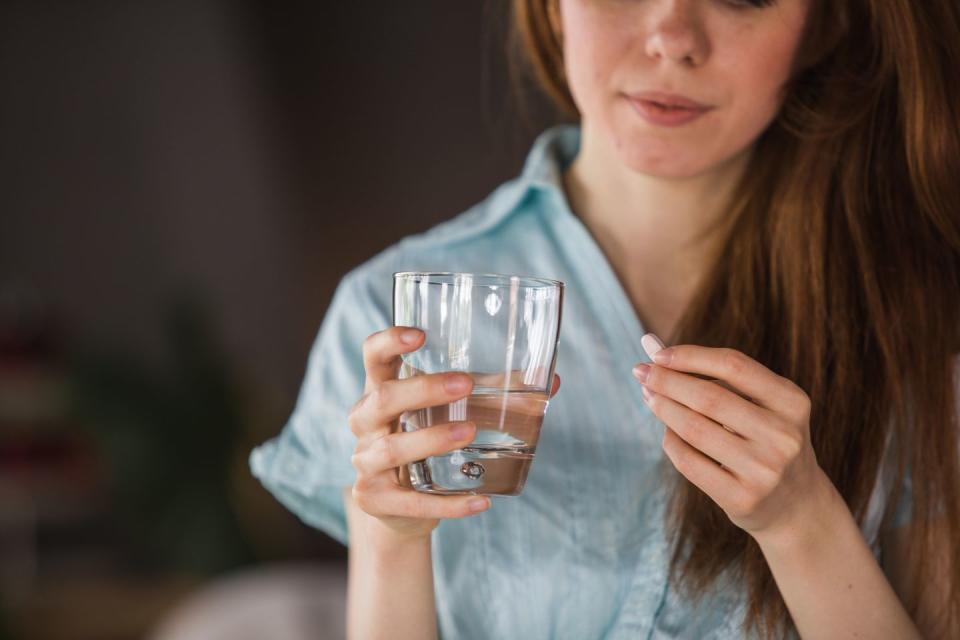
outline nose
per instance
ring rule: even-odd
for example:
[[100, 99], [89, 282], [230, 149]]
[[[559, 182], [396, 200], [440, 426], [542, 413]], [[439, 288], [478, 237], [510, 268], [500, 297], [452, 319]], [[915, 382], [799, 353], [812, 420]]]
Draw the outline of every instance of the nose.
[[709, 52], [707, 39], [696, 11], [689, 0], [666, 0], [658, 4], [661, 6], [651, 14], [645, 50], [648, 56], [655, 59], [664, 59], [691, 67], [702, 65]]

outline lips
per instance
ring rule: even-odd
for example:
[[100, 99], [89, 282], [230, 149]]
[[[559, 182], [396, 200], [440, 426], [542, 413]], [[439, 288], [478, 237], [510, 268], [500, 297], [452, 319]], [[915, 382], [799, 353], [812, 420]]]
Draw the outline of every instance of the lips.
[[635, 101], [650, 102], [665, 108], [684, 109], [698, 111], [704, 111], [710, 109], [710, 106], [696, 101], [678, 94], [672, 94], [661, 92], [648, 91], [638, 93], [628, 94], [628, 98]]
[[659, 92], [644, 92], [633, 94], [625, 95], [635, 112], [650, 124], [660, 127], [678, 127], [692, 122], [698, 119], [714, 107], [698, 102], [684, 96]]

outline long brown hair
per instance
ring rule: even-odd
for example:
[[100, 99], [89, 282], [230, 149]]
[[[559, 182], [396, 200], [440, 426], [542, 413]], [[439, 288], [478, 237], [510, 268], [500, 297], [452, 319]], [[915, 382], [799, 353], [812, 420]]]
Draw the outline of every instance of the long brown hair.
[[[960, 622], [960, 428], [953, 366], [960, 348], [960, 83], [951, 76], [960, 65], [960, 5], [954, 0], [813, 0], [780, 114], [759, 139], [726, 218], [728, 241], [669, 341], [736, 348], [798, 384], [811, 397], [811, 438], [820, 464], [862, 526], [888, 435], [897, 476], [881, 525], [881, 533], [889, 531], [905, 473], [910, 472], [913, 502], [909, 576], [914, 597], [904, 606], [917, 621], [922, 580], [939, 566], [948, 578], [948, 624]], [[759, 546], [707, 496], [677, 473], [670, 514], [676, 542], [671, 561], [671, 580], [691, 598], [701, 594], [726, 570], [733, 570], [749, 593], [743, 632], [755, 630], [770, 638], [794, 627]], [[565, 81], [561, 39], [553, 0], [513, 0], [513, 40], [539, 84], [562, 111], [575, 120], [580, 116]], [[941, 518], [951, 536], [938, 538], [933, 518]], [[949, 550], [946, 557], [930, 554], [936, 543]]]

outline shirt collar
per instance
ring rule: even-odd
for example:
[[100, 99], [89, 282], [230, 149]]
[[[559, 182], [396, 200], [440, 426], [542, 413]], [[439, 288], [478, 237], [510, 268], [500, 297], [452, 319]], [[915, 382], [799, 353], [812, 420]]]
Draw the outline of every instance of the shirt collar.
[[575, 124], [563, 124], [554, 126], [542, 132], [536, 139], [526, 159], [521, 175], [522, 181], [532, 187], [554, 188], [563, 194], [562, 173], [573, 160], [579, 151], [580, 141], [580, 126]]
[[448, 243], [491, 230], [521, 210], [527, 195], [534, 191], [553, 192], [555, 196], [565, 200], [561, 174], [578, 153], [580, 140], [580, 126], [575, 124], [562, 124], [546, 129], [537, 136], [528, 153], [521, 172], [516, 178], [504, 184], [475, 208], [471, 209], [470, 224], [440, 224], [430, 232], [430, 237], [436, 239], [441, 238]]

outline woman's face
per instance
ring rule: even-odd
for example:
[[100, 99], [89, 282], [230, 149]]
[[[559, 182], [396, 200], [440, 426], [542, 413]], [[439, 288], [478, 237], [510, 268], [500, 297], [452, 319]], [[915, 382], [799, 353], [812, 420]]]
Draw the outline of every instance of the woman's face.
[[[756, 6], [749, 0], [559, 0], [567, 81], [586, 128], [606, 138], [607, 145], [627, 167], [644, 174], [675, 178], [695, 176], [747, 150], [775, 117], [783, 100], [782, 87], [789, 78], [792, 61], [800, 40], [810, 0], [776, 0], [769, 6]], [[670, 126], [657, 122], [656, 107], [651, 118], [643, 116], [652, 107], [630, 98], [645, 91], [678, 94], [710, 108], [691, 121]]]

